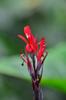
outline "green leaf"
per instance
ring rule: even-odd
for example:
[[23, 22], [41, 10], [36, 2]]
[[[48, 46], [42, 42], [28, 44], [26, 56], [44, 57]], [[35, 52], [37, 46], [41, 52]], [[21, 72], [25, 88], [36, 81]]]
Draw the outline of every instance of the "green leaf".
[[24, 66], [20, 65], [22, 64], [22, 61], [19, 56], [14, 56], [10, 57], [7, 57], [3, 59], [0, 60], [0, 73], [2, 74], [6, 74], [7, 75], [16, 77], [29, 79], [30, 77], [29, 73], [28, 72], [26, 64], [24, 62]]
[[49, 79], [47, 78], [52, 79], [66, 79], [66, 43], [62, 43], [58, 45], [52, 49], [48, 50], [48, 55], [46, 59], [44, 69], [44, 73], [43, 74], [45, 79]]

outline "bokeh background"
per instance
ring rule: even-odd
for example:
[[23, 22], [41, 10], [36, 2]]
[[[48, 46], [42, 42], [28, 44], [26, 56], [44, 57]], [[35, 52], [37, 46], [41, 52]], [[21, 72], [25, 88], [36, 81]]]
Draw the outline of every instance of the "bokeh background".
[[32, 96], [33, 96], [32, 92], [31, 83], [30, 77], [25, 64], [24, 64], [23, 68], [22, 65], [21, 67], [22, 61], [19, 56], [20, 55], [20, 51], [24, 52], [25, 45], [21, 40], [17, 38], [17, 34], [19, 33], [23, 35], [24, 34], [23, 31], [24, 26], [28, 24], [29, 25], [31, 26], [32, 32], [38, 39], [39, 41], [40, 39], [40, 38], [44, 36], [46, 38], [48, 55], [45, 61], [44, 66], [43, 77], [41, 83], [42, 89], [43, 87], [44, 100], [66, 100], [66, 0], [0, 0], [0, 100], [32, 100]]

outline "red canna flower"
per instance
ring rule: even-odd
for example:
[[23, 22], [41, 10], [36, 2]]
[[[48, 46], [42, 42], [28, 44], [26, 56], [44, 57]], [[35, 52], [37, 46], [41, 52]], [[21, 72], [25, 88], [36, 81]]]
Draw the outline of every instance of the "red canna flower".
[[39, 85], [42, 75], [43, 70], [43, 66], [42, 66], [45, 59], [47, 55], [46, 47], [45, 38], [43, 38], [39, 41], [41, 42], [37, 42], [37, 40], [33, 35], [32, 33], [29, 25], [28, 25], [24, 27], [24, 33], [26, 37], [21, 36], [23, 35], [18, 34], [18, 37], [23, 40], [26, 44], [25, 50], [25, 54], [26, 55], [22, 54], [20, 56], [22, 59], [27, 65], [28, 69], [30, 73], [31, 79], [32, 77], [32, 82], [33, 90], [35, 94], [35, 100], [42, 100], [42, 96], [39, 95], [41, 95], [40, 90], [40, 86]]
[[[18, 37], [22, 39], [26, 44], [26, 49], [25, 47], [26, 51], [26, 52], [31, 53], [36, 53], [37, 55], [37, 59], [40, 60], [46, 48], [45, 42], [45, 38], [42, 38], [39, 43], [37, 43], [37, 39], [35, 38], [31, 32], [30, 26], [28, 25], [24, 27], [24, 33], [26, 37], [25, 39], [22, 35], [19, 34]], [[39, 45], [39, 49], [38, 47]]]

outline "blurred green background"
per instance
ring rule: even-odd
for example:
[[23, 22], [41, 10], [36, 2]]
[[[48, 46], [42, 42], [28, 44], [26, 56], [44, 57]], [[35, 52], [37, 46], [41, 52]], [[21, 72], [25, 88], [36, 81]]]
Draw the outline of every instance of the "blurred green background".
[[27, 100], [27, 96], [28, 98], [28, 100], [32, 100], [32, 96], [33, 96], [32, 92], [30, 76], [27, 69], [25, 63], [23, 67], [21, 66], [22, 62], [22, 61], [19, 56], [20, 56], [20, 51], [24, 52], [25, 45], [21, 40], [17, 38], [17, 34], [19, 33], [23, 35], [24, 34], [23, 31], [24, 26], [28, 24], [31, 26], [32, 32], [38, 39], [39, 41], [43, 35], [46, 39], [47, 45], [48, 55], [45, 61], [44, 66], [43, 77], [41, 82], [41, 86], [43, 87], [44, 100], [66, 100], [66, 0], [0, 0], [0, 100]]

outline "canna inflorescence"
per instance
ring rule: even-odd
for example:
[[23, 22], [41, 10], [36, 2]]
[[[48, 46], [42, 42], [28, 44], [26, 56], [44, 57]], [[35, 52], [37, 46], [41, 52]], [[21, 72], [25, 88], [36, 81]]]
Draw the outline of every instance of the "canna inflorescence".
[[45, 38], [44, 37], [40, 39], [42, 40], [39, 41], [37, 40], [32, 33], [29, 25], [28, 25], [24, 27], [24, 33], [26, 37], [24, 37], [20, 34], [18, 34], [18, 37], [23, 40], [26, 44], [25, 50], [25, 54], [20, 54], [20, 56], [25, 63], [27, 64], [28, 70], [30, 74], [32, 81], [32, 85], [35, 97], [35, 100], [43, 100], [40, 98], [42, 98], [40, 94], [40, 87], [39, 83], [40, 83], [42, 77], [43, 67], [44, 66], [42, 66], [47, 55], [46, 47]]

